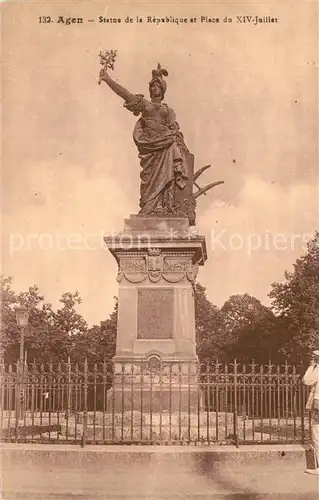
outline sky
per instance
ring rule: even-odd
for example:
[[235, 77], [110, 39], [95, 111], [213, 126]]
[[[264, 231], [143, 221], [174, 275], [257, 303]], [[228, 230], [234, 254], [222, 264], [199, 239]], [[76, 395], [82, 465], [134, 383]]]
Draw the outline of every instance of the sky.
[[[318, 227], [318, 40], [316, 3], [278, 2], [246, 2], [111, 3], [93, 2], [8, 2], [2, 6], [3, 69], [2, 90], [3, 103], [2, 130], [2, 273], [12, 277], [15, 291], [26, 290], [30, 285], [37, 284], [47, 300], [57, 307], [61, 293], [78, 290], [83, 300], [79, 310], [91, 326], [105, 319], [112, 309], [117, 290], [115, 261], [103, 243], [103, 235], [119, 233], [124, 227], [124, 219], [138, 211], [140, 166], [131, 133], [137, 118], [123, 108], [123, 102], [104, 85], [98, 85], [99, 50], [118, 49], [113, 77], [132, 92], [147, 94], [151, 72], [159, 62], [168, 70], [166, 102], [173, 108], [189, 149], [195, 156], [195, 169], [209, 163], [213, 166], [200, 177], [200, 184], [222, 179], [226, 182], [198, 199], [197, 230], [206, 237], [208, 259], [197, 278], [207, 289], [209, 299], [220, 307], [232, 294], [249, 293], [268, 305], [271, 282], [283, 280], [285, 271], [305, 249], [305, 242]], [[236, 22], [236, 16], [272, 16], [278, 22], [253, 24]], [[146, 22], [148, 16], [188, 18], [188, 23], [156, 24]], [[59, 17], [84, 17], [81, 24], [56, 23]], [[98, 23], [99, 16], [122, 18], [122, 23]], [[201, 17], [219, 17], [220, 23], [201, 22]], [[52, 23], [38, 22], [41, 16], [51, 16]], [[136, 16], [142, 16], [144, 23], [135, 23]], [[233, 19], [233, 23], [223, 23], [225, 16]], [[126, 16], [132, 17], [133, 23], [124, 23]]]

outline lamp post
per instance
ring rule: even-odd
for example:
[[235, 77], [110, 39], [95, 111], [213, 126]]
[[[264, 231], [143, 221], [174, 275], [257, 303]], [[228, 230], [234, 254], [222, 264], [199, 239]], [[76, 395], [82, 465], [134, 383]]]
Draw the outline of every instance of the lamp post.
[[19, 398], [17, 406], [17, 418], [24, 418], [24, 379], [24, 342], [25, 330], [28, 325], [29, 316], [29, 312], [27, 308], [23, 306], [15, 308], [17, 325], [20, 330], [20, 353], [19, 357], [20, 377], [20, 391]]

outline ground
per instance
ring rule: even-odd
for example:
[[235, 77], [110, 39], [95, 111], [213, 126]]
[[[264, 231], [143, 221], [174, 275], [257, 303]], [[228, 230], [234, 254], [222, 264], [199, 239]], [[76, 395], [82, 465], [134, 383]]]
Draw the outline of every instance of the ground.
[[319, 500], [319, 479], [304, 473], [304, 456], [300, 453], [295, 453], [292, 446], [277, 448], [267, 446], [246, 448], [240, 452], [230, 447], [215, 452], [213, 460], [211, 451], [179, 447], [89, 446], [83, 449], [69, 445], [3, 445], [2, 446], [3, 462], [2, 466], [3, 492], [3, 500], [125, 500], [202, 500], [207, 499], [222, 500]]

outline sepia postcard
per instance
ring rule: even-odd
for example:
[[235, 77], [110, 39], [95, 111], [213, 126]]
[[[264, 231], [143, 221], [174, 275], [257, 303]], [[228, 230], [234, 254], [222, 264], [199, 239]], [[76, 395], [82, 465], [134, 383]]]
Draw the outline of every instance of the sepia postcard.
[[319, 431], [316, 389], [319, 385], [319, 330], [318, 2], [278, 1], [38, 1], [18, 0], [1, 2], [2, 98], [1, 274], [0, 411], [2, 470], [2, 499], [154, 499], [245, 498], [249, 500], [287, 498], [318, 499], [318, 484], [311, 474], [319, 475]]

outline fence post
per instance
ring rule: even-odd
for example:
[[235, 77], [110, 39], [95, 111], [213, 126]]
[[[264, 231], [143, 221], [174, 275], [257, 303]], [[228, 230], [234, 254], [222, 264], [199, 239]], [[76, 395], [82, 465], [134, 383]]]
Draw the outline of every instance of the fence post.
[[300, 385], [301, 397], [301, 399], [300, 397], [301, 403], [300, 413], [301, 415], [301, 440], [302, 444], [305, 444], [305, 397], [304, 399], [305, 393], [305, 389], [302, 380], [301, 376], [299, 382]]
[[301, 429], [301, 443], [305, 445], [305, 404], [306, 406], [305, 399], [305, 387], [303, 383], [302, 378], [304, 373], [304, 369], [303, 362], [302, 360], [299, 366], [299, 397], [300, 413], [300, 417], [301, 423], [300, 421]]
[[68, 418], [70, 417], [71, 413], [71, 365], [70, 356], [68, 356], [67, 370], [68, 370], [67, 389], [67, 409], [66, 413]]
[[238, 424], [237, 419], [238, 415], [237, 406], [237, 382], [238, 384], [237, 375], [237, 361], [235, 357], [234, 362], [234, 403], [233, 420], [234, 428], [233, 432], [234, 436], [234, 443], [237, 449], [238, 447], [239, 449], [238, 434]]
[[87, 358], [85, 359], [84, 368], [84, 402], [83, 423], [83, 432], [81, 442], [81, 447], [83, 447], [86, 445], [87, 435], [87, 421], [88, 417], [87, 410], [87, 405], [88, 385], [88, 367]]
[[20, 362], [18, 359], [16, 366], [16, 373], [14, 389], [15, 393], [15, 441], [17, 444], [18, 440], [18, 430], [20, 414], [20, 391], [21, 387], [20, 372]]

